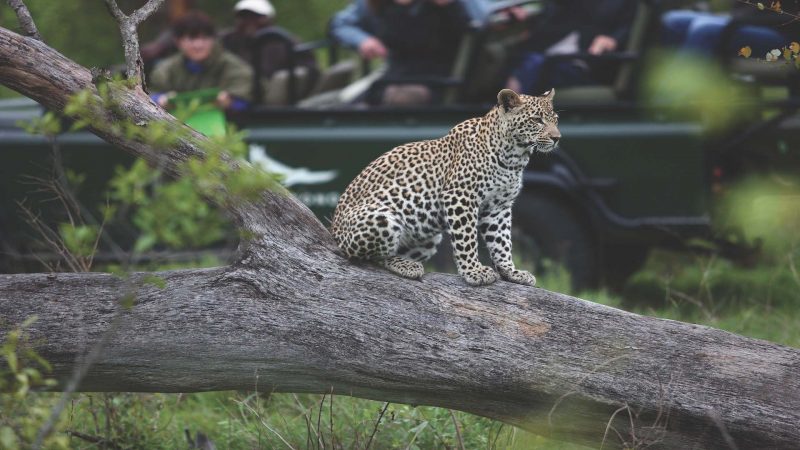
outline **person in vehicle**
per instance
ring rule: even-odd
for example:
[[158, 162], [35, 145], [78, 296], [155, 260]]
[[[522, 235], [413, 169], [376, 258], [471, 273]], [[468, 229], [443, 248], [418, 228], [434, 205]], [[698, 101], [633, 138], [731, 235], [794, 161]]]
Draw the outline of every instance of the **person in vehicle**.
[[[289, 68], [289, 58], [287, 42], [299, 42], [290, 32], [274, 24], [276, 10], [268, 0], [240, 0], [233, 8], [235, 14], [234, 28], [221, 34], [222, 45], [227, 49], [249, 63], [255, 68], [257, 61], [260, 66], [256, 69], [263, 79], [267, 80], [277, 71]], [[296, 54], [294, 63], [296, 67], [301, 67], [308, 71], [309, 77], [314, 78], [318, 72], [316, 60], [312, 51]], [[264, 33], [268, 30], [285, 39], [271, 39], [263, 43], [257, 53], [254, 52], [256, 44], [254, 38], [260, 33]]]
[[550, 67], [546, 67], [547, 56], [581, 53], [587, 53], [595, 56], [621, 49], [626, 43], [637, 6], [637, 0], [551, 0], [545, 4], [544, 10], [534, 23], [521, 58], [508, 80], [507, 87], [516, 91], [528, 94], [539, 94], [553, 87], [587, 84], [601, 79], [607, 68], [597, 64], [589, 64], [579, 59], [559, 61]]
[[179, 53], [163, 60], [156, 65], [149, 79], [149, 85], [153, 93], [151, 97], [162, 107], [166, 107], [172, 93], [211, 88], [220, 88], [216, 101], [218, 106], [226, 110], [239, 111], [246, 109], [252, 100], [253, 71], [247, 63], [235, 55], [223, 49], [216, 40], [214, 26], [210, 18], [204, 13], [195, 11], [186, 14], [175, 22], [172, 31]]
[[[662, 40], [665, 45], [674, 47], [684, 52], [704, 56], [708, 56], [719, 50], [735, 56], [740, 48], [749, 46], [755, 55], [762, 57], [771, 50], [784, 47], [792, 40], [796, 40], [798, 32], [797, 21], [781, 18], [773, 11], [762, 11], [752, 5], [737, 2], [732, 5], [730, 13], [714, 13], [703, 11], [685, 9], [669, 11], [662, 16]], [[727, 43], [720, 42], [724, 29], [734, 20], [748, 21], [752, 19], [765, 18], [771, 15], [781, 21], [779, 29], [756, 24], [744, 25], [735, 30]], [[780, 7], [782, 11], [797, 15], [800, 0], [783, 0]], [[724, 44], [724, 48], [718, 47]]]
[[462, 0], [355, 0], [352, 4], [335, 15], [331, 22], [331, 35], [342, 44], [357, 50], [362, 57], [369, 60], [380, 58], [387, 58], [385, 78], [389, 84], [385, 89], [372, 90], [368, 100], [372, 103], [399, 104], [418, 104], [434, 102], [441, 93], [434, 87], [420, 84], [392, 84], [389, 80], [407, 77], [445, 77], [450, 74], [458, 48], [471, 20], [468, 10]]

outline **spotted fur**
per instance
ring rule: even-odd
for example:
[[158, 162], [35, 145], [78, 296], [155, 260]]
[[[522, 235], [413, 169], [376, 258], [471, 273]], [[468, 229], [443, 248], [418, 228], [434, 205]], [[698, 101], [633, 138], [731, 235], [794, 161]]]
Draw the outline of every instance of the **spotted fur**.
[[[348, 257], [375, 261], [401, 276], [418, 279], [423, 275], [423, 262], [435, 254], [443, 232], [449, 233], [459, 274], [471, 285], [486, 285], [495, 282], [499, 276], [508, 281], [533, 286], [536, 280], [531, 273], [515, 269], [511, 251], [511, 207], [522, 186], [522, 174], [533, 151], [548, 152], [555, 148], [560, 136], [552, 106], [553, 90], [541, 96], [519, 95], [505, 88], [498, 95], [498, 104], [484, 116], [463, 121], [442, 138], [398, 146], [375, 160], [354, 179], [341, 197], [333, 216], [331, 230], [339, 246]], [[482, 235], [495, 269], [482, 265], [478, 257], [478, 232]]]

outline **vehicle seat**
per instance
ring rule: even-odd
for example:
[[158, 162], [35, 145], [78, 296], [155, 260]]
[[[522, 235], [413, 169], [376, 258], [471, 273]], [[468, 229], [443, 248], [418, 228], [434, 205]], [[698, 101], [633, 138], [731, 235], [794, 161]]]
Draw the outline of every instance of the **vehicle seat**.
[[[263, 82], [263, 94], [261, 100], [261, 104], [269, 106], [286, 106], [292, 104], [290, 83], [291, 79], [289, 69], [284, 69], [276, 72], [267, 80]], [[307, 67], [296, 67], [294, 70], [294, 91], [296, 96], [293, 101], [301, 99], [307, 96], [313, 86], [313, 75]]]
[[652, 1], [640, 0], [632, 24], [629, 38], [623, 51], [599, 56], [600, 60], [618, 61], [619, 67], [611, 85], [595, 85], [564, 87], [558, 89], [558, 100], [559, 106], [572, 104], [581, 105], [606, 105], [631, 98], [635, 91], [636, 74], [645, 48], [654, 26], [658, 19], [660, 10]]
[[[258, 31], [251, 41], [247, 42], [248, 49], [251, 53], [249, 60], [254, 71], [253, 92], [256, 104], [283, 106], [293, 104], [310, 93], [319, 74], [315, 67], [299, 64], [303, 56], [308, 56], [313, 60], [313, 51], [316, 47], [315, 44], [297, 44], [293, 36], [287, 31], [274, 25]], [[263, 72], [261, 61], [263, 56], [262, 51], [268, 45], [282, 46], [287, 59], [284, 68], [277, 70], [266, 79]], [[229, 33], [222, 35], [221, 42], [226, 45]]]
[[352, 82], [358, 70], [358, 64], [354, 59], [349, 59], [338, 62], [323, 70], [317, 82], [309, 94], [311, 96], [328, 92], [343, 88]]

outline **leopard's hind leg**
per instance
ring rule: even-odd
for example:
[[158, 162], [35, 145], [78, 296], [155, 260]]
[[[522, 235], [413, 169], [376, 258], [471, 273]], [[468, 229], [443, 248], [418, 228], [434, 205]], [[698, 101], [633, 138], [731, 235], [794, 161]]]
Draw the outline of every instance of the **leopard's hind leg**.
[[339, 245], [346, 254], [352, 258], [371, 260], [397, 274], [407, 278], [418, 279], [422, 277], [424, 270], [422, 263], [411, 258], [406, 254], [400, 254], [400, 250], [405, 250], [402, 246], [404, 231], [400, 222], [391, 211], [384, 209], [363, 209], [358, 211], [353, 211], [346, 219], [346, 230], [339, 238]]

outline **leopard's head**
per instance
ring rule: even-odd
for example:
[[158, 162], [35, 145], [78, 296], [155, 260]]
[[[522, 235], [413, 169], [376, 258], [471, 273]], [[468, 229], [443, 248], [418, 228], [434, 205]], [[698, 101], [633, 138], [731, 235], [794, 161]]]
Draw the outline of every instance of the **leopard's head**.
[[512, 143], [515, 149], [522, 153], [530, 153], [534, 151], [549, 152], [555, 149], [561, 136], [558, 126], [558, 116], [553, 110], [554, 88], [540, 96], [519, 95], [510, 89], [503, 89], [498, 94], [498, 117], [500, 129]]

